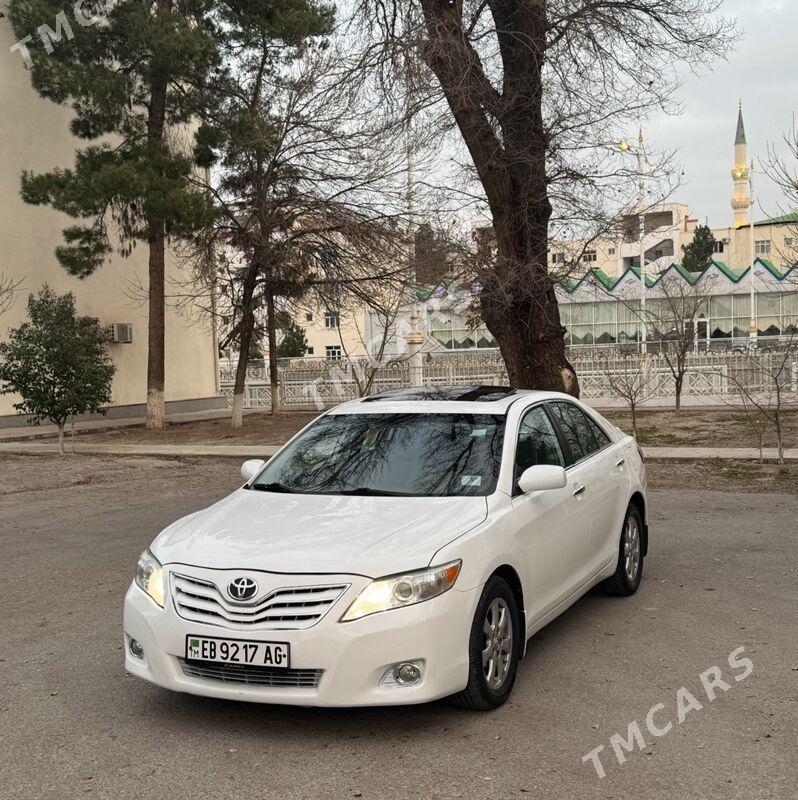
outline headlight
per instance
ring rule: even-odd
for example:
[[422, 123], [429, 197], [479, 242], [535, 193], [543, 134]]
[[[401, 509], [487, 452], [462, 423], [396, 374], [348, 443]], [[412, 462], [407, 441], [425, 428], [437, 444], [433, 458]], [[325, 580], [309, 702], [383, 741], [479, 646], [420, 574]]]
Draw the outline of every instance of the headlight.
[[453, 586], [459, 574], [462, 562], [457, 560], [437, 567], [431, 567], [405, 574], [387, 577], [372, 581], [358, 595], [341, 618], [340, 622], [352, 621], [376, 613], [391, 609], [412, 605], [428, 600], [444, 593]]
[[164, 578], [162, 566], [149, 550], [143, 552], [138, 561], [136, 570], [135, 581], [136, 585], [152, 598], [159, 606], [164, 607]]

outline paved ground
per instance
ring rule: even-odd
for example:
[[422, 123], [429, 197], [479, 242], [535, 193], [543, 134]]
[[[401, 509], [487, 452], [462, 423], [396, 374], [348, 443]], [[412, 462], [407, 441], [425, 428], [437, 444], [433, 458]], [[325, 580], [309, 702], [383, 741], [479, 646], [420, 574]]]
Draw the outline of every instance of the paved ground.
[[[795, 610], [798, 597], [798, 496], [662, 491], [651, 494], [653, 546], [641, 591], [632, 599], [614, 600], [592, 593], [533, 640], [511, 703], [491, 714], [470, 713], [439, 703], [424, 707], [341, 711], [252, 706], [170, 694], [125, 676], [121, 658], [121, 601], [137, 555], [163, 524], [220, 496], [237, 484], [237, 463], [183, 460], [135, 459], [65, 461], [0, 457], [0, 583], [3, 599], [0, 635], [0, 796], [16, 800], [89, 797], [123, 800], [143, 797], [207, 799], [446, 798], [624, 798], [793, 800], [798, 779], [798, 647]], [[676, 691], [684, 685], [704, 704], [660, 740], [646, 735], [648, 746], [620, 767], [612, 756], [608, 738], [644, 716], [655, 703], [663, 703], [657, 722], [676, 721]], [[708, 705], [698, 675], [715, 664], [733, 687]], [[753, 675], [736, 684], [725, 658], [741, 644], [754, 663]], [[600, 781], [581, 757], [602, 743], [607, 777]]]

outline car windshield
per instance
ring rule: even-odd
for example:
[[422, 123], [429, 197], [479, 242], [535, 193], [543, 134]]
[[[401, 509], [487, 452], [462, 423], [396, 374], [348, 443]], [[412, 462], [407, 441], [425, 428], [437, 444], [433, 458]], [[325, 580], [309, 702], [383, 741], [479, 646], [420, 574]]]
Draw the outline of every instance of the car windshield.
[[381, 414], [372, 414], [334, 414], [323, 417], [304, 432], [269, 463], [250, 488], [255, 490], [309, 494], [427, 496], [483, 496], [494, 492], [498, 476], [506, 417], [500, 415], [446, 414]]

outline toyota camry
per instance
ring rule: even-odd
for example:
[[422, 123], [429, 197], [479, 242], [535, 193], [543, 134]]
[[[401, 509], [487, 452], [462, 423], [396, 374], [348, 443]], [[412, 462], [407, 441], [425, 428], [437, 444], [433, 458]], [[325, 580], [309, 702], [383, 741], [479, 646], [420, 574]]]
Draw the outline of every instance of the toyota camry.
[[125, 669], [131, 674], [171, 690], [226, 699], [310, 706], [357, 706], [420, 703], [448, 696], [465, 707], [487, 710], [501, 705], [511, 693], [529, 638], [597, 584], [607, 595], [632, 595], [639, 586], [648, 543], [645, 464], [634, 440], [582, 403], [564, 394], [479, 386], [386, 392], [335, 407], [301, 431], [268, 461], [247, 461], [241, 469], [245, 484], [224, 499], [168, 526], [141, 556], [124, 604]]

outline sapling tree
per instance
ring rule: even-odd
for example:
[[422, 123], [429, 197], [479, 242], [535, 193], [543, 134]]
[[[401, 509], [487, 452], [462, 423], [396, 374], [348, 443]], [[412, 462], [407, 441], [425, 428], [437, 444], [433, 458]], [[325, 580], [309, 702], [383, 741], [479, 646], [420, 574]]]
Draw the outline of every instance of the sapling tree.
[[651, 359], [645, 355], [636, 354], [620, 358], [605, 355], [601, 362], [601, 370], [607, 387], [612, 395], [623, 401], [630, 411], [632, 428], [634, 437], [638, 436], [637, 417], [641, 404], [655, 396], [658, 391], [658, 378], [652, 367]]
[[758, 437], [760, 450], [760, 461], [762, 460], [763, 426], [768, 424], [773, 430], [779, 463], [784, 465], [785, 416], [798, 405], [798, 388], [795, 370], [796, 357], [798, 353], [798, 337], [791, 335], [774, 351], [763, 351], [758, 348], [752, 348], [744, 355], [744, 364], [742, 370], [730, 370], [727, 377], [741, 408], [753, 425]]
[[111, 401], [111, 387], [116, 368], [106, 350], [107, 335], [95, 318], [77, 316], [73, 294], [58, 295], [46, 285], [36, 294], [28, 297], [28, 320], [10, 331], [7, 341], [0, 343], [0, 393], [19, 395], [21, 399], [13, 407], [40, 420], [49, 420], [58, 427], [59, 453], [64, 454], [64, 429], [68, 419], [80, 414], [98, 412]]
[[698, 277], [674, 265], [662, 274], [656, 285], [656, 296], [647, 301], [645, 309], [638, 312], [647, 329], [649, 342], [658, 352], [672, 376], [675, 390], [675, 412], [681, 409], [681, 399], [688, 367], [688, 358], [697, 345], [697, 330], [696, 321], [702, 312], [706, 312], [712, 289], [712, 282]]

